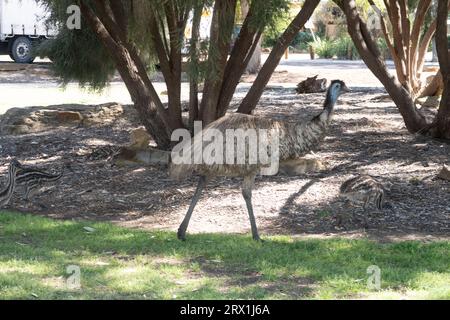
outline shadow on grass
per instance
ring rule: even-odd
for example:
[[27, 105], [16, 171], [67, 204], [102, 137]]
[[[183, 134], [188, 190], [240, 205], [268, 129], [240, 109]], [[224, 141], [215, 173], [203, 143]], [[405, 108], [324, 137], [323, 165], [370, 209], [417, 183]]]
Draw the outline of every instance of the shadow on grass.
[[[30, 298], [31, 292], [39, 292], [41, 297], [53, 299], [88, 298], [147, 298], [156, 299], [179, 298], [194, 299], [251, 298], [262, 299], [283, 298], [348, 297], [366, 291], [367, 268], [372, 265], [378, 265], [382, 271], [382, 289], [418, 289], [422, 284], [418, 282], [425, 274], [436, 274], [448, 279], [450, 271], [450, 246], [448, 242], [421, 243], [417, 242], [407, 242], [384, 244], [363, 240], [334, 239], [324, 240], [293, 240], [289, 237], [270, 237], [263, 243], [255, 243], [249, 236], [210, 234], [191, 235], [186, 242], [177, 241], [174, 232], [147, 232], [124, 229], [108, 224], [95, 224], [63, 222], [13, 213], [0, 213], [0, 296], [7, 298]], [[64, 287], [67, 265], [81, 265], [84, 281], [82, 291], [70, 291]], [[96, 231], [89, 234], [82, 228], [89, 225]], [[175, 279], [184, 279], [181, 284]]]

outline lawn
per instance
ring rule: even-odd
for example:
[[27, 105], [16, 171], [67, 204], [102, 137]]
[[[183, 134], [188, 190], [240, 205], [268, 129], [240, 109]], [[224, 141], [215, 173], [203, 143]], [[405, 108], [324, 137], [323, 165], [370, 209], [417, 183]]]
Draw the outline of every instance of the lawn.
[[[301, 240], [286, 236], [267, 237], [265, 243], [255, 243], [249, 236], [216, 234], [190, 235], [187, 242], [178, 241], [175, 234], [170, 232], [148, 232], [123, 228], [106, 223], [56, 221], [30, 215], [2, 212], [0, 216], [0, 299], [292, 299], [401, 298], [450, 299], [450, 242], [412, 242], [382, 243], [366, 240], [334, 239], [315, 239]], [[367, 267], [377, 265], [381, 271], [381, 290], [369, 289], [367, 285]], [[78, 269], [81, 288], [70, 286], [77, 284]]]

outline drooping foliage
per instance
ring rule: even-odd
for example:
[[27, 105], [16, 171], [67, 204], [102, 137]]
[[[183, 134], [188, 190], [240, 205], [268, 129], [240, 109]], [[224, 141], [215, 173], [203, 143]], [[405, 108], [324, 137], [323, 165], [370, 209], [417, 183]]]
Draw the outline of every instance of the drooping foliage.
[[[61, 31], [56, 40], [46, 43], [42, 48], [42, 53], [47, 54], [53, 59], [55, 70], [65, 83], [75, 80], [96, 89], [106, 86], [114, 68], [119, 72], [127, 87], [145, 126], [160, 147], [167, 149], [171, 147], [170, 136], [173, 130], [191, 125], [194, 120], [202, 120], [206, 125], [225, 114], [239, 82], [265, 30], [288, 9], [290, 0], [249, 0], [249, 11], [242, 23], [239, 34], [234, 41], [232, 36], [238, 19], [239, 0], [79, 0], [75, 2], [80, 8], [83, 17], [81, 30], [70, 30], [65, 27], [68, 6], [74, 3], [67, 0], [39, 0], [47, 5], [52, 13], [52, 21], [59, 24]], [[156, 63], [160, 67], [167, 87], [168, 104], [163, 104], [150, 79], [149, 72]], [[309, 10], [302, 10], [285, 36], [289, 39], [293, 38], [318, 4], [319, 0], [305, 0], [305, 7]], [[189, 105], [190, 115], [188, 123], [182, 118], [181, 97], [182, 74], [188, 70], [191, 92]], [[187, 41], [186, 32], [188, 22], [197, 28], [208, 10], [211, 18], [211, 27], [208, 39], [199, 39], [198, 30], [192, 30], [191, 40]], [[269, 60], [270, 67], [266, 68], [264, 78], [275, 69], [279, 51], [285, 49], [289, 43], [280, 38], [275, 56]], [[254, 104], [245, 109], [254, 108], [262, 93], [259, 87], [252, 97]], [[198, 85], [199, 81], [204, 81], [203, 95], [200, 102]]]
[[105, 48], [99, 45], [98, 40], [93, 33], [86, 29], [71, 31], [63, 29], [59, 34], [57, 38], [58, 45], [54, 45], [56, 41], [46, 41], [42, 43], [38, 49], [40, 55], [50, 57], [53, 61], [52, 69], [64, 85], [73, 81], [78, 81], [81, 87], [88, 87], [93, 90], [100, 90], [107, 86], [111, 78], [115, 72], [115, 66]]

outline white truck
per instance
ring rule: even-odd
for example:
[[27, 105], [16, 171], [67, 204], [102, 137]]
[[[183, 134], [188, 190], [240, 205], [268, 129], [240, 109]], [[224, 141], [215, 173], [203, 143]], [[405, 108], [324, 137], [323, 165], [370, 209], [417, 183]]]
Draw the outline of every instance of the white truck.
[[0, 0], [0, 54], [8, 54], [16, 63], [31, 63], [34, 61], [33, 48], [36, 44], [45, 39], [51, 38], [56, 35], [56, 28], [47, 27], [46, 20], [48, 13], [43, 6], [37, 0]]

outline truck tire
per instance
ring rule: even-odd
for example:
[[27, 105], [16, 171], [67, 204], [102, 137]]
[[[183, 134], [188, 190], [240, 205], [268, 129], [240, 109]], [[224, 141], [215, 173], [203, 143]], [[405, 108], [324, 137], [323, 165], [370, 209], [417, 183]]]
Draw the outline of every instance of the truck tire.
[[27, 37], [22, 36], [15, 39], [12, 44], [11, 49], [11, 55], [13, 60], [17, 63], [28, 64], [33, 62], [35, 58], [33, 55], [33, 42]]

